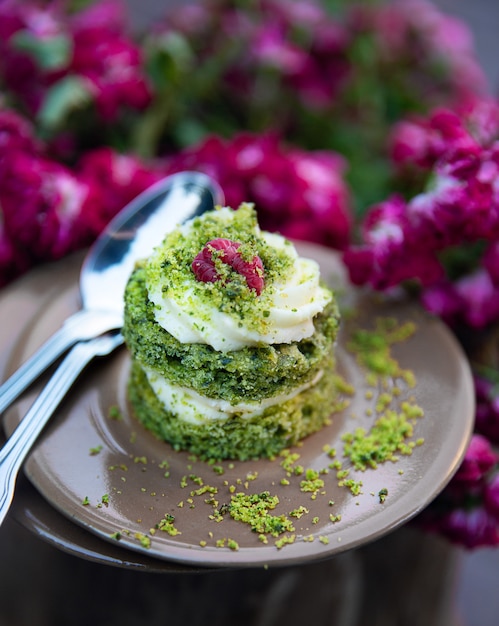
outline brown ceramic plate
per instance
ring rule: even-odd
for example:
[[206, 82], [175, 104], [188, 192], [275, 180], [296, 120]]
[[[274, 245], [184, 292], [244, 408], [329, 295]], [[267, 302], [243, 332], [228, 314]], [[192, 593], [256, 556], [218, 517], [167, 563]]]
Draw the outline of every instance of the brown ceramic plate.
[[[197, 571], [194, 567], [157, 559], [104, 541], [62, 515], [44, 499], [24, 475], [18, 477], [14, 501], [9, 512], [9, 517], [40, 539], [61, 550], [74, 556], [102, 564], [140, 571], [164, 573], [191, 573]], [[0, 294], [0, 380], [4, 380], [6, 367], [13, 348], [23, 332], [29, 332], [36, 319], [38, 310], [47, 304], [66, 285], [73, 284], [77, 277], [82, 258], [81, 252], [61, 263], [51, 264], [37, 268], [2, 290]], [[5, 437], [0, 432], [0, 445]]]
[[[358, 296], [347, 305], [359, 314], [342, 329], [336, 352], [341, 374], [356, 389], [348, 408], [332, 417], [331, 425], [305, 440], [296, 450], [301, 466], [323, 471], [331, 462], [323, 447], [336, 447], [341, 460], [341, 435], [362, 426], [368, 432], [376, 419], [371, 410], [384, 389], [380, 386], [371, 398], [366, 373], [346, 347], [353, 328], [370, 328], [378, 317], [395, 317], [399, 322], [414, 321], [417, 329], [413, 337], [393, 348], [393, 356], [416, 375], [417, 385], [412, 389], [401, 387], [402, 391], [389, 405], [395, 410], [410, 397], [426, 411], [424, 417], [417, 420], [413, 439], [424, 438], [425, 443], [397, 462], [381, 464], [376, 470], [350, 473], [349, 478], [362, 481], [362, 493], [354, 497], [347, 488], [339, 486], [335, 470], [321, 476], [325, 484], [314, 499], [300, 487], [303, 476], [287, 476], [280, 459], [227, 463], [214, 467], [156, 440], [136, 422], [127, 405], [126, 393], [129, 359], [125, 348], [105, 360], [93, 362], [67, 397], [26, 463], [25, 470], [30, 481], [55, 509], [102, 540], [101, 544], [130, 549], [146, 557], [192, 566], [247, 566], [297, 563], [326, 557], [373, 540], [401, 525], [423, 509], [445, 486], [460, 463], [472, 429], [474, 405], [471, 378], [466, 359], [445, 326], [410, 303], [382, 302], [368, 297]], [[287, 514], [302, 505], [308, 512], [295, 521], [294, 542], [278, 549], [272, 536], [265, 545], [247, 525], [224, 515], [221, 522], [215, 521], [209, 492], [197, 492], [202, 485], [215, 488], [218, 507], [230, 501], [231, 487], [249, 494], [268, 491], [281, 499], [273, 515]], [[28, 324], [12, 351], [8, 367], [11, 372], [78, 306], [77, 264], [71, 281], [67, 275], [56, 294], [43, 300], [32, 325]], [[318, 259], [325, 278], [337, 285], [345, 282], [336, 254], [316, 246], [300, 244], [301, 254]], [[5, 424], [10, 433], [33, 401], [34, 390], [9, 411]], [[180, 534], [173, 536], [162, 530], [151, 532], [165, 516], [173, 516]], [[111, 418], [110, 407], [118, 407], [121, 420]], [[379, 492], [387, 489], [386, 501], [380, 503]], [[238, 550], [228, 548], [229, 540], [237, 542]], [[331, 521], [330, 516], [341, 516], [340, 521]], [[58, 278], [57, 269], [52, 269], [54, 279]]]

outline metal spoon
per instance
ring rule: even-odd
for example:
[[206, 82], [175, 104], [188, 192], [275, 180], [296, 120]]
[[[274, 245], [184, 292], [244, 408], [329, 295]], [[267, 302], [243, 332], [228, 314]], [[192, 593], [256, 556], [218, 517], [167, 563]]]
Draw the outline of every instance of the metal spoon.
[[218, 185], [204, 174], [193, 172], [182, 172], [163, 179], [138, 196], [116, 216], [90, 249], [83, 264], [80, 277], [81, 310], [69, 317], [55, 334], [7, 380], [0, 387], [0, 413], [4, 412], [34, 380], [75, 343], [93, 338], [113, 329], [121, 328], [123, 320], [123, 295], [126, 282], [137, 259], [148, 255], [153, 247], [160, 243], [165, 233], [183, 221], [223, 203], [223, 194]]
[[93, 357], [107, 355], [123, 343], [123, 336], [118, 332], [101, 335], [88, 341], [80, 342], [73, 346], [33, 404], [4, 445], [0, 451], [0, 526], [7, 514], [13, 499], [17, 477], [25, 459], [39, 435], [76, 379]]
[[[85, 367], [94, 357], [107, 355], [123, 343], [123, 336], [115, 330], [121, 328], [123, 316], [123, 296], [126, 282], [136, 260], [149, 254], [152, 248], [161, 242], [166, 232], [187, 219], [211, 209], [223, 200], [222, 192], [211, 180], [201, 174], [183, 173], [167, 179], [148, 192], [141, 195], [119, 214], [92, 249], [83, 266], [80, 281], [85, 308], [76, 316], [85, 321], [89, 318], [89, 331], [101, 335], [86, 341], [77, 341], [0, 451], [0, 525], [4, 520], [13, 499], [18, 472], [35, 441], [74, 382]], [[92, 324], [93, 319], [99, 320], [101, 311], [105, 320], [102, 325]], [[61, 341], [58, 345], [69, 345], [65, 343]]]

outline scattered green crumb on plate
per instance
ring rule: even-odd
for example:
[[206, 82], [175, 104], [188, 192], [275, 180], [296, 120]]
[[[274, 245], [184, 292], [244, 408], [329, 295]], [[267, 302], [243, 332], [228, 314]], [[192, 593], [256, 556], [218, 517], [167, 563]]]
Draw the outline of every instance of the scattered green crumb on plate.
[[174, 524], [175, 520], [174, 516], [170, 514], [166, 514], [158, 523], [156, 527], [157, 529], [165, 532], [171, 536], [176, 536], [182, 533], [176, 528]]
[[388, 495], [388, 489], [386, 488], [382, 488], [378, 493], [379, 501], [381, 504], [384, 503]]
[[268, 512], [272, 510], [279, 504], [279, 497], [271, 495], [267, 490], [263, 492], [253, 494], [237, 493], [232, 495], [228, 510], [231, 517], [235, 520], [243, 522], [249, 525], [253, 531], [259, 534], [269, 534], [276, 537], [287, 531], [294, 532], [294, 527], [292, 522], [287, 515], [273, 515]]
[[149, 549], [151, 545], [151, 538], [143, 533], [139, 532], [134, 533], [134, 538], [138, 540], [142, 547]]
[[343, 451], [344, 456], [349, 459], [355, 469], [363, 471], [369, 468], [376, 468], [379, 463], [398, 460], [398, 454], [410, 455], [414, 447], [423, 443], [421, 438], [415, 441], [410, 439], [414, 434], [414, 421], [424, 414], [420, 406], [403, 403], [400, 412], [388, 410], [378, 418], [369, 431], [363, 428], [357, 428], [352, 432], [346, 433], [341, 437], [344, 444]]
[[351, 335], [347, 345], [348, 349], [356, 355], [358, 363], [367, 369], [370, 375], [368, 379], [372, 384], [376, 384], [380, 378], [402, 378], [408, 386], [413, 387], [415, 383], [414, 374], [409, 370], [402, 369], [391, 353], [391, 348], [393, 344], [405, 341], [415, 334], [416, 326], [412, 321], [401, 324], [395, 319], [390, 317], [376, 318], [374, 330], [356, 329]]
[[288, 534], [290, 535], [285, 535], [281, 537], [275, 541], [275, 545], [278, 549], [282, 549], [285, 545], [289, 545], [294, 543], [296, 539], [296, 535], [294, 534]]
[[116, 405], [112, 405], [111, 407], [110, 405], [108, 412], [108, 416], [110, 419], [117, 420], [122, 420], [123, 418], [122, 412], [121, 412], [120, 408]]

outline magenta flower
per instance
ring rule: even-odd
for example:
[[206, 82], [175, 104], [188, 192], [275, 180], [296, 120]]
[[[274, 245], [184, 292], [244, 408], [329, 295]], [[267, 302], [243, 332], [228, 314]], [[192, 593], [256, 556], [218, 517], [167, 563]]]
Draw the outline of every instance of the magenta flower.
[[80, 233], [74, 230], [74, 225], [81, 213], [88, 194], [87, 186], [78, 181], [70, 171], [62, 166], [38, 156], [18, 151], [3, 160], [0, 175], [0, 201], [3, 216], [4, 232], [17, 249], [24, 249], [32, 264], [36, 260], [58, 259], [81, 245]]
[[475, 374], [474, 379], [475, 384], [476, 402], [475, 431], [488, 438], [495, 446], [499, 445], [499, 395], [496, 384], [491, 381], [483, 375], [479, 375]]
[[[346, 30], [326, 14], [318, 4], [291, 3], [280, 0], [262, 1], [262, 25], [252, 33], [250, 48], [257, 66], [270, 66], [280, 71], [285, 83], [307, 105], [319, 109], [333, 105], [335, 96], [343, 84], [350, 70], [350, 64], [346, 53], [348, 38]], [[298, 40], [295, 35], [298, 30], [303, 34]]]
[[222, 77], [221, 84], [227, 99], [246, 109], [265, 107], [271, 101], [273, 107], [280, 108], [283, 116], [279, 121], [281, 126], [290, 122], [290, 103], [298, 102], [306, 106], [321, 109], [332, 106], [351, 69], [347, 51], [348, 35], [344, 26], [329, 15], [318, 2], [292, 2], [277, 0], [260, 0], [255, 3], [235, 7], [231, 2], [216, 3], [209, 12], [202, 6], [198, 8], [180, 7], [171, 11], [166, 22], [166, 33], [179, 32], [186, 37], [189, 48], [195, 55], [197, 64], [208, 62], [218, 69]]
[[445, 85], [448, 95], [453, 94], [455, 102], [464, 102], [475, 94], [485, 92], [486, 84], [485, 76], [476, 58], [470, 29], [459, 19], [445, 15], [432, 4], [423, 0], [405, 0], [400, 2], [366, 6], [360, 3], [354, 5], [351, 16], [352, 28], [360, 32], [368, 32], [376, 39], [378, 54], [386, 64], [397, 62], [406, 66], [413, 79], [418, 76], [423, 87], [427, 86], [437, 63], [441, 72], [438, 80], [434, 84], [436, 93], [428, 93], [427, 98], [438, 97], [438, 90]]
[[[77, 249], [90, 244], [106, 225], [112, 217], [137, 195], [159, 179], [163, 175], [159, 169], [145, 164], [131, 156], [120, 155], [107, 148], [87, 154], [74, 172], [36, 152], [28, 134], [11, 137], [11, 127], [28, 130], [15, 118], [0, 115], [0, 142], [4, 137], [11, 150], [0, 151], [0, 205], [2, 209], [2, 217], [0, 237], [0, 283], [5, 284], [38, 262], [58, 259]], [[7, 130], [2, 134], [2, 120]]]
[[[80, 107], [88, 100], [94, 101], [101, 116], [107, 121], [114, 120], [124, 106], [142, 110], [150, 101], [150, 94], [142, 65], [141, 52], [138, 46], [124, 35], [124, 13], [122, 4], [108, 0], [72, 15], [62, 13], [62, 5], [54, 2], [43, 5], [36, 2], [25, 2], [9, 0], [0, 4], [0, 51], [2, 58], [0, 69], [8, 88], [14, 92], [33, 115], [42, 112], [42, 121], [52, 114], [45, 109], [54, 108], [66, 116], [71, 108]], [[81, 93], [76, 97], [76, 82]]]
[[0, 108], [0, 163], [3, 158], [7, 157], [15, 151], [19, 151], [34, 154], [41, 150], [41, 144], [35, 137], [34, 130], [30, 122], [12, 110], [4, 109]]
[[[246, 181], [245, 173], [249, 176], [261, 167], [264, 156], [270, 160], [269, 154], [265, 152], [264, 148], [272, 143], [262, 138], [258, 141], [253, 141], [237, 138], [231, 143], [227, 144], [220, 137], [213, 136], [196, 146], [187, 149], [172, 157], [166, 168], [166, 173], [172, 173], [184, 170], [200, 170], [219, 182], [223, 188], [226, 202], [229, 206], [238, 206], [246, 194]], [[232, 175], [240, 169], [243, 175]]]
[[307, 66], [308, 54], [298, 46], [288, 41], [286, 35], [278, 25], [270, 23], [271, 24], [264, 24], [255, 34], [252, 44], [251, 51], [255, 60], [263, 65], [273, 68], [281, 72], [286, 76], [295, 76], [303, 72]]
[[452, 77], [456, 84], [456, 88], [466, 97], [470, 92], [472, 86], [475, 93], [484, 92], [486, 83], [484, 74], [476, 60], [472, 35], [470, 30], [464, 22], [454, 17], [445, 14], [438, 10], [432, 3], [419, 0], [405, 0], [401, 7], [407, 17], [422, 35], [423, 45], [433, 52], [436, 58], [440, 57], [445, 59], [452, 69]]
[[495, 518], [497, 523], [499, 523], [499, 475], [497, 472], [487, 483], [484, 489], [484, 506], [488, 513]]
[[321, 6], [313, 1], [297, 0], [293, 2], [286, 0], [261, 0], [263, 10], [271, 14], [289, 27], [296, 27], [301, 26], [309, 30], [314, 28], [323, 24], [326, 16]]
[[483, 480], [491, 469], [498, 463], [499, 459], [498, 455], [494, 451], [490, 443], [484, 436], [478, 434], [474, 434], [471, 440], [462, 463], [452, 481], [471, 483], [477, 483]]
[[87, 32], [91, 31], [98, 32], [102, 32], [106, 31], [110, 36], [120, 36], [126, 28], [126, 24], [125, 5], [119, 0], [103, 0], [94, 4], [90, 4], [83, 10], [72, 15], [72, 27], [75, 32]]
[[495, 546], [499, 545], [499, 528], [496, 517], [490, 515], [486, 509], [482, 507], [477, 507], [470, 509], [458, 508], [447, 513], [437, 524], [437, 529], [451, 541], [469, 549], [486, 546]]
[[343, 160], [333, 153], [319, 152], [306, 152], [296, 149], [285, 149], [274, 135], [255, 136], [248, 134], [241, 134], [226, 142], [214, 137], [171, 158], [167, 168], [169, 173], [186, 169], [200, 170], [211, 176], [222, 185], [228, 205], [236, 207], [243, 201], [255, 202], [262, 227], [269, 230], [277, 230], [289, 237], [313, 241], [342, 249], [347, 244], [351, 227], [351, 216], [348, 191], [343, 179]]
[[467, 324], [473, 328], [482, 328], [498, 319], [499, 315], [499, 286], [494, 285], [488, 272], [484, 269], [479, 269], [472, 274], [461, 278], [455, 283], [455, 291], [462, 300], [462, 317]]
[[307, 64], [300, 73], [295, 76], [291, 82], [291, 86], [298, 91], [306, 105], [317, 110], [326, 109], [334, 106], [335, 99], [340, 93], [352, 72], [352, 68], [347, 54], [348, 34], [339, 24], [326, 20], [315, 28]]
[[98, 235], [111, 219], [136, 196], [162, 177], [160, 170], [156, 167], [144, 163], [134, 156], [118, 154], [108, 147], [88, 152], [81, 160], [78, 167], [78, 179], [83, 182], [90, 191], [92, 200], [88, 202], [79, 218], [78, 228], [87, 233], [89, 237], [93, 238]]
[[307, 153], [303, 151], [295, 150], [290, 152], [289, 158], [293, 168], [294, 177], [301, 190], [301, 203], [293, 207], [296, 214], [291, 213], [288, 217], [287, 224], [282, 226], [281, 230], [286, 236], [297, 239], [312, 241], [331, 246], [337, 249], [343, 249], [349, 240], [352, 224], [352, 219], [349, 207], [349, 194], [343, 178], [344, 168], [343, 160], [333, 153], [317, 152]]
[[421, 293], [421, 302], [426, 310], [440, 318], [451, 326], [456, 325], [462, 318], [462, 314], [465, 307], [464, 300], [458, 293], [453, 282], [444, 279], [428, 287]]
[[465, 244], [482, 238], [493, 239], [499, 230], [499, 205], [496, 201], [495, 181], [490, 179], [486, 179], [484, 175], [488, 165], [495, 171], [495, 165], [486, 152], [479, 157], [471, 155], [457, 157], [446, 161], [440, 161], [431, 188], [427, 191], [416, 196], [407, 203], [407, 216], [413, 232], [420, 240], [425, 242], [426, 247], [435, 251], [460, 244]]
[[385, 290], [396, 286], [410, 279], [418, 279], [422, 285], [433, 284], [443, 276], [443, 269], [431, 248], [422, 253], [422, 244], [416, 235], [408, 218], [407, 204], [399, 196], [393, 196], [386, 201], [373, 207], [366, 216], [362, 228], [364, 245], [353, 245], [345, 252], [343, 257], [353, 283], [358, 285], [366, 283], [379, 290]]
[[427, 170], [434, 167], [442, 157], [458, 162], [465, 158], [479, 157], [483, 148], [492, 148], [499, 133], [499, 104], [489, 98], [475, 98], [458, 107], [453, 111], [441, 108], [437, 109], [426, 118], [420, 117], [399, 121], [393, 126], [390, 141], [392, 159], [398, 167], [417, 166]]
[[499, 287], [493, 283], [486, 269], [481, 268], [470, 274], [464, 276], [453, 282], [443, 280], [425, 289], [421, 295], [421, 301], [427, 310], [440, 317], [452, 327], [464, 324], [472, 328], [483, 328], [497, 320], [499, 313]]
[[[499, 237], [499, 145], [493, 141], [495, 131], [499, 136], [499, 107], [485, 100], [482, 107], [478, 101], [467, 105], [462, 116], [446, 110], [437, 110], [427, 119], [400, 124], [394, 137], [393, 151], [400, 165], [416, 166], [429, 172], [428, 188], [395, 208], [393, 199], [371, 208], [364, 219], [361, 245], [351, 247], [344, 259], [355, 284], [367, 283], [377, 289], [386, 289], [411, 280], [417, 280], [421, 287], [421, 299], [425, 307], [451, 324], [463, 323], [476, 328], [491, 324], [499, 315], [499, 298], [496, 242]], [[462, 258], [466, 247], [485, 240], [489, 242], [486, 253], [481, 258], [482, 266], [477, 269], [471, 253], [468, 266], [461, 263], [457, 274], [453, 262], [453, 249], [463, 248]]]
[[478, 145], [466, 127], [462, 117], [452, 111], [444, 109], [439, 109], [430, 115], [428, 119], [422, 118], [416, 118], [409, 120], [403, 120], [394, 125], [390, 141], [392, 157], [397, 166], [415, 165], [424, 168], [431, 168], [445, 154], [449, 152], [478, 149]]
[[149, 104], [151, 97], [142, 64], [141, 50], [121, 32], [124, 26], [123, 8], [121, 4], [109, 0], [86, 10], [76, 16], [72, 23], [72, 29], [74, 48], [71, 64], [71, 72], [87, 80], [98, 110], [105, 121], [114, 121], [123, 106], [141, 110]]
[[489, 245], [484, 253], [483, 258], [483, 266], [487, 271], [491, 279], [494, 284], [499, 286], [499, 241], [492, 241]]
[[71, 48], [71, 42], [65, 31], [64, 17], [57, 3], [44, 4], [33, 2], [22, 2], [18, 0], [7, 0], [0, 3], [0, 70], [7, 88], [12, 90], [30, 112], [35, 113], [39, 109], [49, 87], [67, 66]]

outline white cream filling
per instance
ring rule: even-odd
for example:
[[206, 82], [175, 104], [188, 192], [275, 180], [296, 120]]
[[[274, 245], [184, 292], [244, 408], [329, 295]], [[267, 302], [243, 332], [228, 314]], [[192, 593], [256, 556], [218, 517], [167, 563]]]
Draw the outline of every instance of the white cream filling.
[[[311, 336], [314, 332], [313, 318], [324, 309], [331, 299], [330, 292], [320, 286], [320, 271], [318, 263], [313, 260], [299, 257], [294, 246], [281, 236], [273, 233], [261, 232], [262, 236], [270, 246], [285, 251], [292, 261], [292, 267], [283, 281], [273, 284], [262, 296], [265, 308], [265, 317], [260, 329], [251, 328], [242, 320], [220, 311], [206, 300], [202, 300], [196, 297], [192, 284], [188, 282], [165, 295], [161, 283], [147, 285], [149, 298], [155, 305], [155, 317], [157, 322], [181, 343], [197, 343], [208, 344], [218, 351], [233, 351], [249, 346], [265, 344], [294, 343]], [[222, 209], [220, 213], [226, 210], [233, 213], [231, 209]]]
[[144, 368], [149, 382], [156, 396], [163, 406], [165, 410], [177, 416], [180, 420], [194, 424], [201, 424], [216, 421], [225, 421], [235, 414], [247, 419], [257, 416], [262, 413], [268, 408], [278, 404], [282, 404], [315, 385], [322, 378], [323, 370], [319, 371], [313, 380], [298, 387], [288, 394], [282, 394], [255, 402], [245, 402], [234, 404], [221, 399], [208, 398], [188, 388], [170, 384], [165, 378], [148, 368]]

